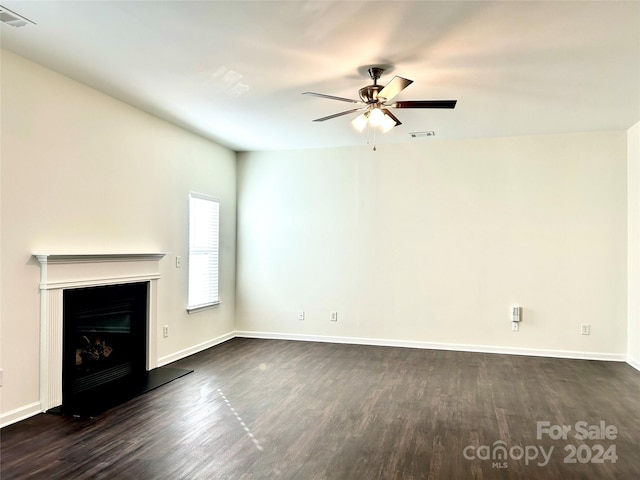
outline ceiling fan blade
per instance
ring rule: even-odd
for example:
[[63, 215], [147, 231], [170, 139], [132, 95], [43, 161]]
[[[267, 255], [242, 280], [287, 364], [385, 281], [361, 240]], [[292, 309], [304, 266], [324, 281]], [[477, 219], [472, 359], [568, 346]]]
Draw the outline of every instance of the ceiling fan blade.
[[362, 107], [360, 108], [352, 109], [324, 117], [313, 120], [315, 122], [319, 122], [332, 119], [341, 116], [345, 115], [366, 109], [366, 107]]
[[388, 106], [395, 108], [435, 108], [452, 109], [456, 107], [457, 100], [422, 100], [420, 101], [403, 101], [397, 102]]
[[319, 93], [311, 92], [303, 92], [302, 95], [306, 95], [335, 100], [353, 103], [362, 103], [360, 101], [341, 97], [323, 94]]
[[381, 109], [384, 113], [388, 115], [391, 119], [395, 121], [395, 126], [398, 126], [402, 124], [402, 122], [400, 122], [398, 118], [393, 115], [389, 109], [385, 108], [384, 108], [382, 109]]
[[385, 102], [389, 101], [393, 98], [399, 93], [414, 81], [398, 76], [394, 76], [394, 77], [378, 94], [378, 98], [382, 97]]

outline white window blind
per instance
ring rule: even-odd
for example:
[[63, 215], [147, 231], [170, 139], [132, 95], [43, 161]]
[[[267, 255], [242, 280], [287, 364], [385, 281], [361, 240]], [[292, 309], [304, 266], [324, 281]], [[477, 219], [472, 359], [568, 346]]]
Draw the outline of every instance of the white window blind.
[[189, 254], [188, 310], [190, 311], [209, 306], [219, 303], [218, 280], [219, 258], [219, 199], [191, 193], [190, 197], [189, 212], [190, 216], [189, 229]]

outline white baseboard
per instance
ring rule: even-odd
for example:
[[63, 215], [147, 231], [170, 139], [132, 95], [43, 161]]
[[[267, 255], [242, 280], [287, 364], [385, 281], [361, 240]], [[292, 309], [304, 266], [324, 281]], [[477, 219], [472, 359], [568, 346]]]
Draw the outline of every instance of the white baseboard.
[[158, 367], [163, 366], [182, 359], [191, 355], [195, 354], [229, 340], [235, 337], [235, 332], [231, 332], [207, 341], [182, 350], [158, 359]]
[[7, 412], [2, 413], [0, 416], [0, 428], [3, 428], [7, 426], [17, 422], [36, 415], [41, 413], [41, 407], [40, 402], [35, 402], [30, 404], [29, 404]]
[[640, 371], [640, 360], [635, 359], [630, 356], [627, 356], [626, 362], [631, 366], [637, 370]]
[[367, 338], [293, 334], [268, 332], [236, 331], [235, 337], [291, 340], [332, 343], [384, 346], [425, 349], [459, 351], [482, 353], [490, 353], [559, 358], [580, 359], [623, 362], [628, 361], [627, 356], [623, 354], [553, 350], [490, 346], [482, 345], [454, 344], [426, 342], [397, 340]]

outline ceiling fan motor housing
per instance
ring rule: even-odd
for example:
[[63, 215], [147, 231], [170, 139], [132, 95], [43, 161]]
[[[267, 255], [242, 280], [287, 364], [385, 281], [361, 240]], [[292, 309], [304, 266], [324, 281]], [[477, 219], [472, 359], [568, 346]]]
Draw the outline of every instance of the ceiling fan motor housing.
[[367, 104], [378, 103], [378, 95], [380, 91], [384, 87], [377, 85], [370, 85], [360, 89], [359, 92], [360, 99]]
[[360, 89], [359, 92], [360, 99], [364, 102], [368, 104], [379, 103], [378, 96], [379, 92], [382, 90], [382, 86], [377, 85], [377, 81], [385, 70], [382, 68], [377, 67], [373, 67], [368, 70], [370, 76], [373, 81], [373, 85], [366, 86]]

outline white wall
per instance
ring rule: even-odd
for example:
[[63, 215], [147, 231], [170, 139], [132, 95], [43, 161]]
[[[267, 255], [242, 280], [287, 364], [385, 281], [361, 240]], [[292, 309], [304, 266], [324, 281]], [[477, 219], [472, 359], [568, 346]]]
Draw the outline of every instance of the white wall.
[[[1, 410], [5, 420], [27, 411], [38, 400], [39, 266], [32, 258], [33, 253], [64, 253], [169, 252], [163, 261], [158, 293], [158, 326], [170, 325], [170, 337], [164, 340], [160, 327], [157, 348], [161, 363], [211, 344], [234, 330], [235, 304], [235, 250], [236, 168], [235, 153], [3, 50], [2, 54], [1, 235], [1, 350], [0, 365], [5, 372], [1, 392]], [[186, 313], [187, 268], [175, 269], [175, 255], [182, 255], [185, 266], [188, 252], [188, 196], [190, 191], [221, 197], [221, 307], [190, 315]]]
[[[624, 359], [626, 352], [626, 132], [615, 132], [458, 141], [417, 141], [411, 145], [380, 147], [374, 153], [370, 147], [240, 154], [238, 168], [238, 213], [237, 328], [245, 334], [344, 337], [396, 343], [420, 342], [455, 347], [470, 345], [486, 350], [523, 352], [536, 349], [561, 355]], [[516, 303], [525, 308], [519, 333], [510, 332], [510, 307]], [[591, 336], [580, 335], [580, 324], [591, 324]], [[339, 311], [339, 322], [328, 321], [331, 310]], [[298, 309], [307, 312], [305, 321], [296, 320]]]
[[628, 159], [627, 183], [628, 201], [627, 199], [628, 216], [628, 281], [627, 299], [628, 305], [628, 362], [640, 370], [640, 121], [628, 131], [627, 151]]

